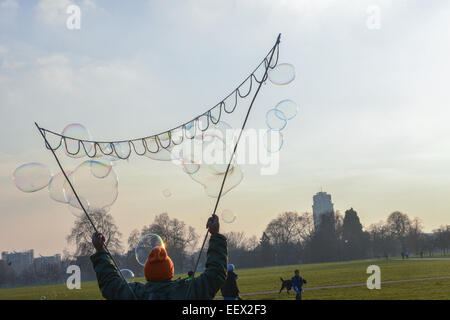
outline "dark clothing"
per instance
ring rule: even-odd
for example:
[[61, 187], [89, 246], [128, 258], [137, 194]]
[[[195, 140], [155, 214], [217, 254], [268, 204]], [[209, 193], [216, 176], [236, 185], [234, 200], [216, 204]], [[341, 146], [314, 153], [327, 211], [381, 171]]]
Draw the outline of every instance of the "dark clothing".
[[296, 300], [301, 300], [302, 298], [302, 290], [303, 284], [305, 284], [308, 282], [300, 276], [295, 276], [293, 277], [292, 278], [292, 286], [293, 288], [296, 292]]
[[[195, 299], [212, 299], [223, 284], [226, 278], [227, 260], [227, 241], [224, 235], [218, 234], [213, 234], [210, 239], [207, 254], [207, 259], [204, 272], [199, 276], [189, 281], [187, 279], [171, 280], [156, 282], [149, 281], [145, 284], [140, 282], [131, 282], [129, 285], [138, 299], [143, 300], [172, 300]], [[109, 300], [132, 300], [134, 297], [127, 285], [112, 262], [105, 250], [100, 250], [91, 256], [91, 260], [96, 273], [99, 287], [103, 297]], [[190, 283], [191, 287], [189, 297], [185, 297]]]
[[236, 279], [237, 281], [238, 277], [233, 271], [229, 271], [224, 285], [221, 290], [223, 298], [224, 297], [231, 298], [235, 298], [239, 296], [239, 288], [238, 290]]

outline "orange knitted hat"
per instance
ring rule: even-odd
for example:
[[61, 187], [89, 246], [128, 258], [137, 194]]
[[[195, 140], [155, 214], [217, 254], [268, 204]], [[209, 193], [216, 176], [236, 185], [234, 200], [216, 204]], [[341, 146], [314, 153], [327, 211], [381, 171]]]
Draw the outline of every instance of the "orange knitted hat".
[[148, 257], [144, 267], [144, 275], [148, 281], [161, 281], [170, 280], [174, 275], [174, 266], [172, 261], [166, 252], [165, 248], [159, 246], [154, 248], [153, 248]]

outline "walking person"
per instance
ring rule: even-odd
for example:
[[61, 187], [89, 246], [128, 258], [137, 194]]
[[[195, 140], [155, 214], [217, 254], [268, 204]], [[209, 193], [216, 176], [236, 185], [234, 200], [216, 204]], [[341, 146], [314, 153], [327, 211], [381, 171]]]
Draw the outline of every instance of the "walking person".
[[227, 277], [225, 281], [225, 283], [221, 290], [222, 294], [224, 300], [233, 300], [240, 299], [239, 294], [239, 290], [237, 286], [238, 275], [235, 272], [235, 268], [233, 264], [228, 264], [227, 271]]

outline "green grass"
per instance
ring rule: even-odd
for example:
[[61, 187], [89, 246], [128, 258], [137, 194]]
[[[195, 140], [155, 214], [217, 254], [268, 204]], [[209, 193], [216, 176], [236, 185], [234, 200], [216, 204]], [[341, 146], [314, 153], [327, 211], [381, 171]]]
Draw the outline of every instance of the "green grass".
[[[446, 276], [450, 276], [450, 261], [399, 261], [379, 259], [379, 260], [313, 264], [236, 270], [239, 276], [238, 285], [242, 293], [279, 290], [281, 283], [280, 278], [289, 279], [292, 275], [294, 269], [299, 268], [303, 277], [309, 281], [305, 288], [345, 284], [365, 283], [369, 275], [366, 272], [367, 267], [373, 263], [381, 267], [381, 281], [400, 280]], [[404, 283], [388, 284], [381, 284], [381, 290], [370, 290], [365, 287], [337, 288], [305, 291], [303, 295], [304, 299], [450, 299], [450, 279], [442, 279]], [[92, 282], [83, 282], [80, 290], [68, 290], [64, 284], [4, 289], [0, 289], [0, 299], [41, 299], [44, 295], [47, 300], [58, 299], [102, 299], [96, 281]], [[257, 296], [245, 296], [244, 299], [294, 299], [296, 295], [283, 292], [282, 294], [269, 294]], [[144, 279], [135, 279], [140, 282]]]

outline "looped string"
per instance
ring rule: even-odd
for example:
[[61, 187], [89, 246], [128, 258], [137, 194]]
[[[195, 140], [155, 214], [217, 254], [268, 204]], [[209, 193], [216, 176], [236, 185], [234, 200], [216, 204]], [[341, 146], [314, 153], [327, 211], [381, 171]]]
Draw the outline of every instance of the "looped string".
[[[59, 142], [54, 145], [47, 143], [46, 147], [54, 151], [58, 149], [63, 145], [68, 156], [75, 156], [82, 152], [90, 158], [95, 158], [103, 155], [108, 156], [112, 156], [124, 160], [128, 159], [133, 151], [141, 157], [147, 153], [156, 153], [163, 149], [167, 149], [174, 145], [178, 145], [184, 141], [184, 138], [193, 139], [197, 133], [197, 129], [202, 132], [206, 131], [210, 127], [211, 123], [215, 125], [220, 122], [223, 112], [230, 114], [234, 112], [238, 104], [238, 98], [243, 99], [249, 96], [252, 91], [253, 85], [253, 81], [260, 85], [267, 80], [267, 69], [273, 69], [277, 65], [279, 54], [279, 42], [277, 42], [249, 76], [248, 76], [230, 93], [218, 103], [193, 119], [166, 131], [150, 136], [127, 140], [113, 141], [98, 141], [79, 139], [72, 137], [66, 136], [44, 128], [40, 128], [46, 138], [51, 135], [53, 139]], [[177, 144], [173, 141], [172, 137], [177, 130], [183, 133], [179, 135], [180, 139]], [[144, 152], [137, 152], [135, 143], [142, 143]], [[152, 150], [148, 144], [148, 140], [153, 141], [156, 146], [156, 151]], [[257, 74], [262, 72], [264, 68], [264, 73], [259, 79]], [[206, 119], [204, 126], [201, 125], [202, 119]], [[76, 151], [68, 149], [75, 148], [72, 144], [76, 146]], [[170, 136], [167, 140], [161, 137]], [[108, 146], [107, 151], [102, 145]], [[275, 63], [268, 63], [273, 60]], [[272, 59], [275, 55], [277, 59]]]

